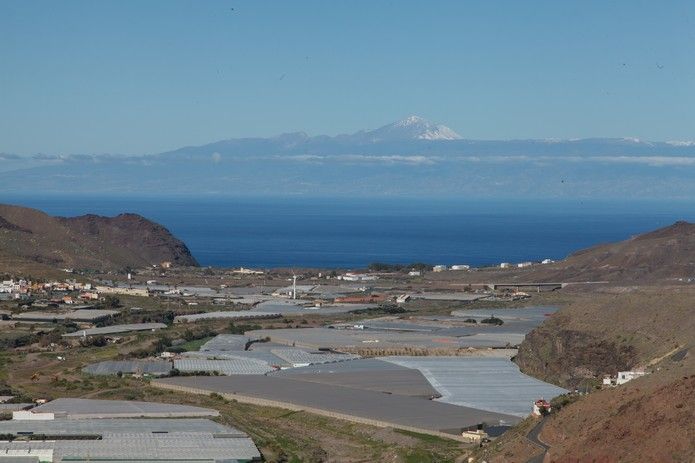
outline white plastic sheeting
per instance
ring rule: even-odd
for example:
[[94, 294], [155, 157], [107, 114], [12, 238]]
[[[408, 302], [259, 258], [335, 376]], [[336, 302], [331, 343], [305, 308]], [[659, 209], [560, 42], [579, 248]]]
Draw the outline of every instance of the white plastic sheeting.
[[533, 402], [540, 398], [549, 399], [567, 392], [565, 389], [541, 381], [521, 373], [516, 364], [505, 358], [437, 357], [383, 357], [384, 360], [403, 366], [420, 370], [427, 379], [442, 396], [439, 400], [448, 403], [490, 411], [524, 417], [531, 413]]

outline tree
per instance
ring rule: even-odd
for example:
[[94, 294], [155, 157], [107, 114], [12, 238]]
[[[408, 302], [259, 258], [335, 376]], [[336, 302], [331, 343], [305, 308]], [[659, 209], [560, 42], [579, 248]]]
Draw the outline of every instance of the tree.
[[491, 317], [481, 320], [481, 323], [495, 325], [503, 325], [503, 320], [494, 316], [494, 315], [489, 316]]
[[117, 308], [121, 306], [120, 299], [117, 297], [113, 295], [106, 295], [104, 299], [103, 305], [107, 308]]

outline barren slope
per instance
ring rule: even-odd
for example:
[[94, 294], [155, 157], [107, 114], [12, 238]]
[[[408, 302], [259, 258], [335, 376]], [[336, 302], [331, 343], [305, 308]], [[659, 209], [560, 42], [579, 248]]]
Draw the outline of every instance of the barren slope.
[[695, 462], [695, 427], [692, 420], [695, 415], [695, 383], [694, 364], [692, 357], [683, 362], [665, 361], [659, 371], [614, 389], [597, 392], [562, 410], [545, 425], [540, 438], [551, 446], [546, 462], [598, 462], [602, 461], [641, 462]]
[[695, 288], [674, 286], [672, 287], [612, 288], [599, 293], [585, 294], [558, 312], [528, 335], [521, 345], [516, 361], [524, 372], [548, 381], [568, 387], [574, 387], [584, 379], [600, 379], [603, 374], [614, 374], [618, 371], [645, 365], [676, 349], [695, 345]]
[[16, 206], [0, 205], [0, 255], [3, 263], [36, 263], [54, 267], [86, 268], [106, 270], [143, 266], [169, 261], [179, 265], [198, 265], [185, 245], [162, 226], [135, 214], [124, 214], [114, 217], [103, 217], [92, 215], [70, 218], [52, 217], [38, 210]]

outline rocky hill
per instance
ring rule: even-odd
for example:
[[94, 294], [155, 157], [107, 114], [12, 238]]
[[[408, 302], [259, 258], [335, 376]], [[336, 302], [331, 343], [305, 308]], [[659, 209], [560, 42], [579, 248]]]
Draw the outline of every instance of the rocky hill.
[[623, 280], [642, 281], [695, 277], [695, 224], [684, 222], [677, 222], [670, 226], [617, 243], [598, 246], [574, 253], [562, 263], [561, 270], [564, 274], [574, 279], [595, 279], [617, 281]]
[[652, 373], [617, 387], [594, 392], [561, 409], [547, 420], [540, 434], [540, 440], [550, 447], [545, 458], [530, 459], [542, 455], [540, 448], [530, 444], [526, 436], [533, 423], [529, 423], [522, 429], [504, 436], [496, 445], [481, 451], [475, 462], [486, 461], [490, 463], [525, 463], [529, 461], [588, 463], [607, 462], [695, 462], [695, 428], [692, 424], [692, 418], [695, 413], [695, 359], [689, 353], [683, 357], [682, 352], [665, 358], [654, 368]]
[[515, 360], [523, 371], [534, 376], [571, 389], [584, 383], [600, 381], [604, 374], [614, 374], [618, 371], [647, 366], [677, 350], [695, 347], [695, 289], [689, 286], [657, 287], [611, 287], [595, 292], [576, 295], [571, 302], [526, 336]]
[[[695, 278], [695, 224], [684, 222], [677, 222], [669, 226], [657, 230], [632, 237], [620, 242], [603, 244], [578, 251], [558, 262], [519, 269], [501, 270], [493, 269], [462, 276], [473, 284], [493, 281], [518, 282], [603, 282], [627, 284], [647, 284], [682, 279]], [[441, 279], [451, 278], [462, 279], [458, 274], [442, 274]]]
[[115, 270], [130, 267], [140, 267], [168, 261], [181, 266], [194, 266], [198, 264], [184, 243], [175, 237], [164, 227], [136, 214], [122, 214], [115, 217], [106, 217], [91, 215], [70, 218], [54, 217], [37, 210], [18, 206], [0, 205], [0, 262], [8, 266], [32, 263], [51, 267], [105, 270]]
[[[695, 461], [695, 428], [692, 424], [695, 404], [695, 286], [688, 279], [695, 276], [695, 224], [678, 222], [670, 226], [617, 243], [598, 246], [574, 254], [562, 262], [549, 266], [542, 266], [525, 274], [526, 278], [544, 278], [564, 281], [607, 280], [609, 284], [568, 287], [563, 290], [570, 301], [540, 326], [527, 335], [515, 359], [523, 372], [570, 389], [577, 387], [583, 390], [597, 388], [604, 374], [614, 375], [620, 370], [645, 369], [649, 374], [624, 385], [593, 392], [564, 407], [548, 419], [540, 434], [540, 440], [549, 446], [544, 462], [632, 462], [645, 461], [676, 462]], [[476, 461], [501, 462], [526, 462], [536, 455], [540, 460], [541, 450], [527, 438], [532, 423], [525, 423], [525, 428], [519, 428], [479, 455]]]
[[[593, 389], [599, 385], [604, 374], [615, 375], [618, 371], [642, 369], [650, 373], [624, 385], [593, 392], [564, 407], [547, 420], [539, 438], [550, 447], [544, 462], [638, 462], [643, 461], [678, 462], [695, 461], [695, 428], [692, 424], [695, 405], [695, 289], [691, 284], [646, 286], [605, 286], [599, 291], [574, 295], [573, 300], [526, 337], [515, 360], [523, 372], [568, 388]], [[542, 453], [527, 437], [532, 422], [526, 427], [517, 429], [480, 454], [476, 460], [491, 463], [526, 462]]]

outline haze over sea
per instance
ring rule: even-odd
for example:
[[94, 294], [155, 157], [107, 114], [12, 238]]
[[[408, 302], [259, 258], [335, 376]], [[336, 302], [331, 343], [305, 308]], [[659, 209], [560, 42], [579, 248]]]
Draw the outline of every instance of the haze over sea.
[[495, 200], [348, 199], [288, 198], [207, 198], [59, 197], [2, 195], [0, 202], [38, 208], [52, 215], [69, 216], [85, 214], [115, 215], [124, 212], [138, 213], [163, 225], [186, 243], [201, 265], [209, 266], [359, 268], [373, 262], [490, 265], [502, 262], [538, 261], [545, 258], [560, 259], [579, 249], [605, 242], [617, 241], [682, 220], [695, 220], [695, 204], [691, 202], [636, 202], [561, 200]]

